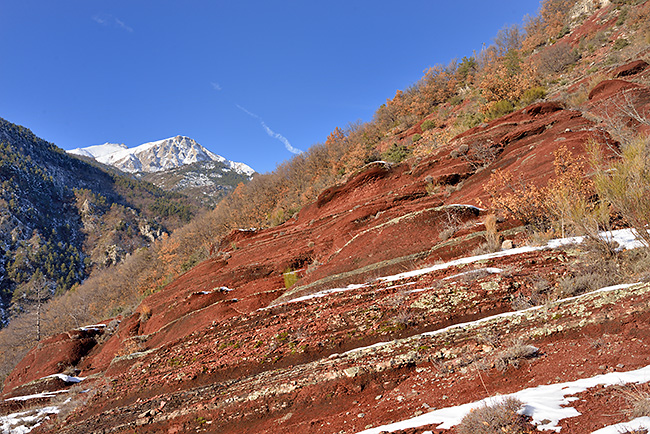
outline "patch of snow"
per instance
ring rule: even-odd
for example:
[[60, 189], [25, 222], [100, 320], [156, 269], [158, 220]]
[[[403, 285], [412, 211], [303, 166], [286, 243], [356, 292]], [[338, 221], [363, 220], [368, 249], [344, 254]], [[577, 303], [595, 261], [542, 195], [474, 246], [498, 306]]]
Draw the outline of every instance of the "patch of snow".
[[[546, 245], [538, 246], [525, 246], [497, 252], [462, 258], [424, 268], [389, 276], [381, 277], [375, 280], [385, 282], [390, 282], [419, 276], [454, 266], [464, 265], [489, 259], [497, 258], [515, 255], [547, 249], [553, 249], [569, 245], [581, 243], [585, 237], [569, 237], [551, 240]], [[642, 247], [641, 243], [637, 241], [631, 229], [623, 229], [601, 234], [619, 243], [619, 249], [632, 249]], [[365, 287], [368, 283], [362, 284], [352, 284], [345, 287], [329, 289], [312, 294], [300, 297], [285, 302], [290, 303], [323, 297], [332, 294]], [[480, 270], [472, 270], [442, 279], [445, 280], [461, 276], [465, 274], [476, 273], [483, 270], [492, 273], [499, 273], [504, 270], [494, 267], [490, 267]], [[428, 288], [410, 290], [409, 293], [420, 292]], [[601, 290], [606, 290], [617, 289], [616, 287], [601, 288]], [[256, 229], [252, 228], [250, 229], [239, 229], [239, 231], [252, 231]]]
[[477, 206], [465, 204], [448, 204], [450, 205], [445, 205], [445, 208], [451, 208], [455, 207], [458, 208], [465, 208], [470, 209], [481, 212], [482, 211], [486, 211], [485, 209], [477, 207]]
[[498, 268], [494, 267], [486, 267], [488, 268], [469, 270], [469, 271], [457, 274], [443, 278], [442, 280], [448, 280], [467, 275], [476, 274], [483, 272], [485, 272], [489, 274], [497, 274], [503, 272], [503, 269]]
[[68, 392], [68, 390], [59, 390], [57, 391], [44, 392], [36, 394], [14, 397], [5, 399], [5, 401], [25, 401], [33, 399], [44, 398], [50, 398], [54, 397], [59, 394]]
[[620, 423], [599, 429], [599, 430], [592, 432], [592, 434], [619, 434], [636, 430], [644, 429], [650, 430], [650, 417], [640, 417], [634, 419], [631, 421], [623, 423]]
[[222, 287], [217, 287], [213, 289], [213, 291], [228, 292], [230, 292], [234, 290], [225, 286], [220, 286]]
[[[429, 267], [380, 278], [380, 280], [388, 282], [408, 278], [415, 277], [435, 271], [445, 269], [453, 266], [464, 265], [485, 260], [515, 255], [547, 249], [552, 249], [580, 243], [584, 240], [584, 237], [569, 237], [551, 240], [546, 245], [538, 246], [525, 246], [497, 252], [462, 258]], [[619, 249], [632, 249], [642, 247], [642, 243], [635, 239], [632, 229], [622, 229], [601, 234], [601, 235], [619, 243]]]
[[408, 291], [405, 292], [408, 293], [416, 293], [423, 292], [429, 290], [438, 288], [435, 286], [428, 286], [430, 287], [419, 288]]
[[243, 163], [238, 162], [228, 161], [228, 164], [231, 169], [238, 173], [247, 175], [248, 177], [252, 176], [252, 175], [257, 172], [249, 166]]
[[51, 378], [56, 377], [67, 383], [78, 383], [84, 380], [85, 378], [86, 377], [81, 377], [69, 376], [64, 374], [58, 373], [60, 374], [54, 374], [44, 377], [45, 378]]
[[84, 156], [92, 158], [97, 159], [116, 152], [124, 150], [128, 148], [123, 144], [109, 143], [108, 142], [101, 145], [96, 145], [83, 148], [77, 148], [66, 152], [73, 154]]
[[59, 408], [55, 406], [51, 406], [43, 408], [15, 413], [4, 416], [0, 416], [0, 428], [3, 434], [26, 434], [41, 424], [43, 420], [47, 419], [49, 415], [59, 413]]
[[92, 324], [94, 325], [89, 325], [81, 327], [77, 330], [84, 331], [95, 331], [104, 329], [106, 326], [106, 324]]
[[323, 297], [327, 295], [335, 293], [348, 291], [360, 288], [367, 286], [366, 284], [351, 284], [345, 287], [329, 289], [321, 291], [311, 294], [300, 297], [287, 301], [287, 303], [293, 303], [306, 300]]
[[383, 341], [385, 342], [380, 342], [366, 346], [352, 349], [345, 352], [342, 354], [345, 355], [351, 354], [353, 353], [367, 350], [380, 347], [387, 345], [391, 343], [390, 341]]
[[[650, 365], [634, 371], [607, 373], [573, 381], [539, 386], [522, 390], [511, 394], [487, 398], [482, 400], [456, 406], [439, 409], [413, 418], [363, 431], [358, 434], [378, 434], [384, 431], [390, 432], [412, 428], [435, 423], [439, 429], [448, 429], [459, 424], [465, 416], [473, 409], [488, 405], [492, 405], [507, 397], [511, 397], [520, 400], [524, 404], [519, 413], [531, 416], [533, 424], [540, 430], [552, 430], [558, 433], [561, 429], [558, 425], [560, 420], [581, 415], [578, 410], [568, 405], [579, 398], [572, 396], [598, 386], [609, 386], [633, 383], [639, 384], [650, 382]], [[598, 434], [602, 434], [599, 429]]]

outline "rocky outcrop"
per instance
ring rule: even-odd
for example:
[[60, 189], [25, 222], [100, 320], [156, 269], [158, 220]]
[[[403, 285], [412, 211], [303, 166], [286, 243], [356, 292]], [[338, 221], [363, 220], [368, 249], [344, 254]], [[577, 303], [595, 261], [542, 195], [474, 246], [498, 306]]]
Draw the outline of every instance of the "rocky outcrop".
[[613, 77], [618, 78], [627, 77], [639, 74], [647, 69], [649, 65], [645, 60], [636, 60], [636, 61], [623, 65], [617, 68], [613, 72]]
[[71, 367], [76, 366], [96, 344], [95, 336], [102, 333], [101, 328], [79, 329], [53, 336], [39, 343], [19, 364], [5, 381], [5, 390], [17, 392], [13, 389], [35, 380], [54, 374], [60, 373]]

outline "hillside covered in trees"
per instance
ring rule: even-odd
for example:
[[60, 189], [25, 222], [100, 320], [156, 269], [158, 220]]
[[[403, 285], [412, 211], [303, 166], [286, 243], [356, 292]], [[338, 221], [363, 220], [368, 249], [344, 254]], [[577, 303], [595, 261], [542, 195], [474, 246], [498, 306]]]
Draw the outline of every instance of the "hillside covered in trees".
[[0, 119], [0, 166], [2, 186], [0, 201], [2, 248], [0, 294], [1, 323], [6, 326], [12, 316], [38, 308], [52, 297], [61, 295], [85, 280], [92, 270], [114, 265], [139, 248], [147, 247], [164, 233], [189, 221], [197, 208], [181, 195], [168, 193], [150, 184], [107, 171], [72, 157], [54, 145], [37, 138], [28, 129]]

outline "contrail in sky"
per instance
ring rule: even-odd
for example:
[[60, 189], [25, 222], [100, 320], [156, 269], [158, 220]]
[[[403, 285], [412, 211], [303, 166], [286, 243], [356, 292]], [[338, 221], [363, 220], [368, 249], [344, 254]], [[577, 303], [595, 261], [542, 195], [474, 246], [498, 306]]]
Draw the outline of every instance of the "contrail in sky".
[[292, 146], [289, 141], [285, 137], [280, 134], [275, 132], [269, 128], [263, 120], [257, 115], [249, 111], [240, 105], [236, 104], [237, 107], [248, 115], [258, 120], [266, 132], [269, 136], [278, 140], [283, 143], [286, 149], [290, 152], [294, 154], [299, 154], [303, 152], [303, 151]]

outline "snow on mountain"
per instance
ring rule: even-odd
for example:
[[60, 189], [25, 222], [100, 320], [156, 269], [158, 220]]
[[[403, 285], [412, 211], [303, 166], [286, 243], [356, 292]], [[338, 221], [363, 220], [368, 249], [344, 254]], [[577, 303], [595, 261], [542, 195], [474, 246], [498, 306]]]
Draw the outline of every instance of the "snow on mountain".
[[127, 149], [126, 145], [122, 144], [107, 143], [100, 145], [96, 145], [83, 148], [77, 148], [66, 152], [71, 154], [83, 156], [92, 158], [97, 159], [113, 153], [117, 152], [121, 150]]
[[113, 144], [109, 143], [71, 150], [70, 153], [93, 158], [102, 163], [113, 166], [125, 172], [145, 172], [150, 173], [164, 171], [203, 161], [217, 161], [228, 165], [233, 171], [250, 176], [256, 172], [245, 163], [233, 162], [208, 150], [189, 137], [177, 136], [167, 139], [145, 143], [133, 148], [128, 148], [124, 145]]

